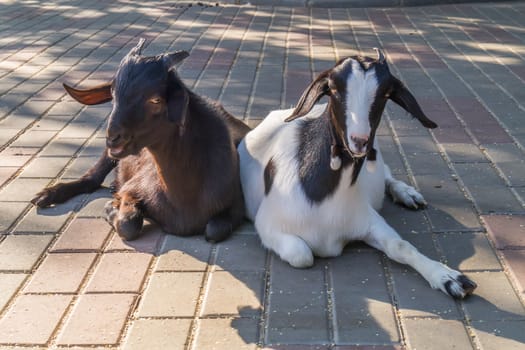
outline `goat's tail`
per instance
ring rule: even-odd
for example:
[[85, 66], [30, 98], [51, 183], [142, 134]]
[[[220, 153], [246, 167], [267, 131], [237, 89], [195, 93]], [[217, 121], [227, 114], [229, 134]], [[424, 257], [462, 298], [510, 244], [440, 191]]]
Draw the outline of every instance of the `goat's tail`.
[[30, 202], [39, 207], [47, 207], [54, 204], [62, 203], [77, 195], [85, 193], [90, 193], [98, 189], [110, 171], [116, 167], [118, 163], [118, 161], [109, 157], [107, 150], [106, 148], [102, 155], [94, 166], [91, 167], [80, 179], [66, 183], [60, 183], [50, 187], [46, 188], [37, 194], [35, 196]]

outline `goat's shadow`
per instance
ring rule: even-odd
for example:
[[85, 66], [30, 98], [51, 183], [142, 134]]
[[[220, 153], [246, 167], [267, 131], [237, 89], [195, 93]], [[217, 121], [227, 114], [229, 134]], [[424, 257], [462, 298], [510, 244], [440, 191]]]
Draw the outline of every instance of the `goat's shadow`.
[[[146, 224], [140, 239], [124, 243], [113, 233], [111, 250], [134, 250], [158, 256], [154, 272], [207, 272], [204, 299], [195, 312], [198, 319], [227, 319], [241, 342], [247, 344], [258, 344], [277, 349], [291, 345], [311, 344], [312, 348], [362, 344], [377, 346], [403, 344], [405, 335], [411, 340], [413, 329], [404, 329], [406, 320], [421, 322], [439, 319], [457, 322], [458, 328], [468, 319], [468, 325], [479, 338], [490, 335], [525, 344], [525, 333], [519, 331], [525, 317], [521, 304], [512, 305], [497, 297], [494, 289], [512, 290], [508, 281], [490, 278], [490, 266], [475, 267], [480, 261], [474, 256], [480, 254], [497, 268], [499, 263], [483, 233], [469, 232], [446, 234], [432, 234], [424, 211], [411, 211], [398, 206], [385, 199], [382, 215], [402, 236], [430, 258], [447, 262], [450, 267], [462, 270], [480, 284], [474, 295], [458, 303], [440, 291], [432, 290], [424, 279], [408, 266], [398, 264], [387, 258], [380, 252], [361, 243], [350, 243], [339, 257], [327, 259], [316, 258], [315, 265], [308, 269], [294, 269], [263, 248], [252, 224], [247, 222], [237, 230], [231, 238], [218, 244], [209, 244], [202, 236], [180, 237], [165, 234], [154, 224]], [[110, 198], [108, 189], [100, 189], [84, 199], [78, 209], [79, 215], [103, 215], [103, 204]], [[455, 220], [442, 210], [440, 215], [449, 216], [446, 220]], [[404, 320], [400, 326], [396, 315]], [[497, 286], [492, 283], [506, 283]], [[440, 209], [428, 208], [435, 212]]]

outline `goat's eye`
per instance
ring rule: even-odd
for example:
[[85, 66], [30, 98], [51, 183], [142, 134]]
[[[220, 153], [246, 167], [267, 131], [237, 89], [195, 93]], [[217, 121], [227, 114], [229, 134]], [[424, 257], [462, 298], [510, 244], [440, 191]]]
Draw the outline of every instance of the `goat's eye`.
[[159, 104], [161, 102], [161, 98], [157, 97], [156, 97], [149, 99], [149, 101], [147, 102], [154, 104]]

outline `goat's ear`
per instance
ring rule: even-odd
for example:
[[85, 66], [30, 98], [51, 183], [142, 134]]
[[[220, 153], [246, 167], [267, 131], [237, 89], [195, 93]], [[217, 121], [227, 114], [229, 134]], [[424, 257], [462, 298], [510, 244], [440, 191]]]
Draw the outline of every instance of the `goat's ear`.
[[181, 62], [190, 55], [187, 51], [182, 50], [172, 53], [164, 54], [162, 57], [164, 63], [168, 69], [168, 70], [172, 68], [175, 65]]
[[415, 98], [412, 94], [400, 80], [395, 79], [394, 84], [394, 88], [390, 95], [390, 99], [400, 106], [417, 119], [419, 120], [422, 125], [428, 128], [436, 128], [437, 124], [428, 118], [424, 113]]
[[177, 123], [181, 126], [181, 130], [184, 128], [188, 112], [189, 102], [189, 93], [187, 89], [177, 77], [176, 77], [174, 72], [170, 72], [168, 91], [167, 103], [168, 111], [168, 119], [172, 122]]
[[328, 77], [330, 70], [327, 70], [319, 75], [307, 88], [303, 93], [298, 103], [293, 112], [289, 117], [285, 119], [285, 122], [289, 122], [303, 116], [307, 114], [319, 100], [322, 96], [330, 94], [330, 90], [328, 84]]
[[95, 105], [104, 103], [112, 100], [111, 89], [112, 82], [108, 82], [91, 88], [85, 89], [76, 89], [64, 83], [63, 82], [63, 86], [70, 96], [82, 104], [89, 105]]

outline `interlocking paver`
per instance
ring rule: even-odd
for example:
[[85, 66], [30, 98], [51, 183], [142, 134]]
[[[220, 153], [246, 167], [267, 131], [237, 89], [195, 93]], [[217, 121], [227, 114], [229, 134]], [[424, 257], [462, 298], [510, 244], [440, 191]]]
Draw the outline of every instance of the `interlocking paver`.
[[192, 272], [184, 273], [172, 273], [164, 272], [153, 274], [144, 293], [138, 313], [139, 317], [191, 317], [194, 315], [203, 277], [203, 273]]
[[[216, 271], [211, 273], [204, 304], [202, 308], [201, 316], [227, 315], [240, 316], [258, 316], [262, 310], [262, 296], [265, 285], [264, 275], [262, 272], [246, 271]], [[228, 303], [223, 303], [224, 298], [228, 298]]]
[[0, 259], [0, 270], [12, 270], [16, 271], [20, 270], [25, 271], [31, 270], [47, 247], [53, 238], [51, 235], [21, 235], [19, 236], [7, 236], [0, 244], [0, 255], [3, 259]]
[[516, 247], [525, 248], [525, 216], [521, 215], [491, 215], [487, 216], [483, 216], [483, 221], [487, 224], [488, 231], [495, 244], [496, 248], [501, 249]]
[[461, 321], [453, 320], [417, 319], [409, 319], [404, 321], [406, 328], [407, 335], [410, 340], [410, 344], [413, 349], [455, 349], [467, 349], [471, 347], [470, 339]]
[[77, 218], [71, 222], [71, 223], [60, 236], [51, 249], [51, 251], [57, 252], [72, 251], [83, 251], [90, 250], [97, 251], [101, 249], [110, 232], [111, 227], [104, 219], [98, 218]]
[[135, 301], [135, 296], [128, 294], [89, 294], [85, 295], [81, 295], [77, 301], [63, 328], [58, 335], [57, 343], [62, 345], [101, 344], [116, 344], [119, 340], [129, 312]]
[[139, 292], [143, 281], [151, 260], [151, 255], [142, 253], [134, 253], [120, 252], [118, 253], [106, 253], [102, 255], [101, 259], [88, 284], [86, 290], [88, 292]]
[[160, 251], [160, 256], [155, 267], [156, 271], [206, 271], [210, 257], [212, 247], [207, 243], [203, 237], [195, 238], [189, 238], [179, 237], [172, 235], [166, 235]]
[[170, 348], [175, 349], [183, 349], [187, 341], [187, 336], [189, 332], [191, 324], [191, 320], [187, 319], [140, 319], [133, 322], [128, 335], [124, 344], [123, 349], [128, 350], [136, 349], [137, 350], [147, 349], [156, 350], [162, 350]]
[[[80, 349], [113, 347], [150, 348], [340, 350], [461, 348], [510, 349], [523, 347], [525, 264], [522, 217], [525, 212], [524, 124], [525, 38], [520, 31], [525, 23], [522, 2], [444, 5], [389, 8], [328, 8], [343, 1], [313, 0], [307, 3], [325, 8], [306, 8], [304, 0], [282, 2], [258, 0], [243, 6], [229, 0], [211, 7], [158, 0], [143, 4], [116, 2], [88, 2], [75, 1], [42, 4], [23, 1], [6, 3], [0, 10], [0, 155], [0, 308], [0, 321], [11, 333], [0, 332], [7, 348], [50, 348], [66, 346]], [[105, 147], [105, 123], [112, 105], [82, 106], [62, 90], [62, 81], [84, 88], [111, 80], [121, 59], [142, 35], [148, 39], [146, 55], [184, 48], [192, 54], [178, 69], [183, 81], [198, 92], [220, 100], [228, 111], [255, 127], [271, 109], [293, 106], [313, 77], [342, 57], [360, 53], [371, 55], [373, 47], [382, 47], [393, 73], [406, 83], [427, 115], [440, 126], [428, 131], [396, 104], [389, 103], [377, 134], [383, 154], [395, 177], [417, 186], [430, 205], [424, 210], [410, 211], [388, 201], [380, 213], [403, 237], [428, 256], [465, 271], [479, 286], [474, 296], [457, 303], [440, 291], [431, 290], [426, 281], [410, 268], [391, 261], [365, 244], [351, 244], [339, 258], [317, 260], [313, 269], [295, 270], [263, 248], [251, 224], [242, 225], [228, 241], [211, 245], [201, 237], [176, 237], [164, 234], [154, 223], [146, 223], [143, 237], [124, 243], [104, 220], [104, 204], [112, 197], [106, 187], [50, 209], [35, 210], [28, 201], [47, 184], [77, 178], [96, 162]], [[399, 5], [399, 1], [376, 1], [384, 6]], [[113, 171], [103, 184], [108, 188], [115, 177]], [[425, 1], [403, 1], [403, 5], [418, 5]]]
[[24, 289], [24, 293], [76, 293], [79, 289], [83, 279], [96, 257], [95, 253], [77, 253], [71, 254], [65, 253], [49, 254], [43, 261], [36, 272], [31, 278], [28, 284]]
[[256, 343], [258, 339], [258, 327], [257, 320], [248, 318], [243, 318], [221, 319], [203, 319], [199, 321], [197, 336], [195, 342], [197, 349], [232, 349], [253, 350], [257, 349]]
[[2, 330], [0, 333], [0, 344], [28, 344], [45, 345], [49, 340], [52, 334], [73, 297], [70, 295], [19, 295], [15, 301], [3, 318], [0, 321], [0, 326]]
[[0, 291], [0, 311], [3, 310], [10, 300], [21, 286], [24, 281], [28, 275], [23, 273], [0, 273], [0, 284], [2, 287]]

